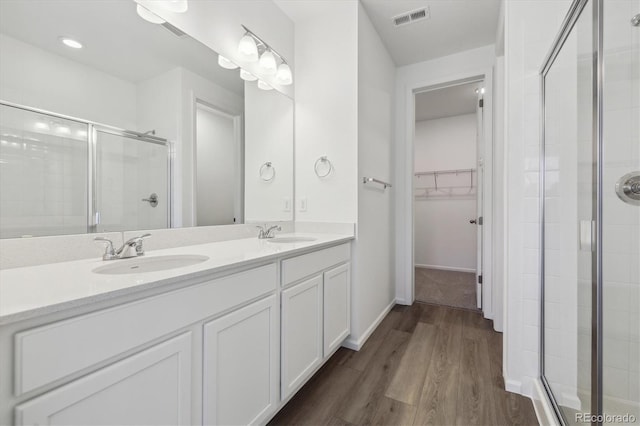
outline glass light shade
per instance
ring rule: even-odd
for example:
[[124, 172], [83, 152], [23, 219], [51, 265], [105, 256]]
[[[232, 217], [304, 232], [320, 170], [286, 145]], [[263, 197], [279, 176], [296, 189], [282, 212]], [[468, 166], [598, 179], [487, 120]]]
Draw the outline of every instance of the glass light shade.
[[139, 4], [136, 7], [136, 11], [139, 16], [143, 19], [151, 23], [156, 24], [163, 24], [165, 21], [150, 11]]
[[275, 56], [271, 51], [267, 50], [260, 56], [259, 65], [262, 72], [266, 75], [272, 75], [276, 74], [277, 70], [277, 64]]
[[292, 84], [292, 75], [290, 67], [285, 63], [281, 63], [277, 70], [276, 77], [277, 82], [283, 85], [288, 85]]
[[157, 3], [164, 9], [172, 12], [179, 13], [185, 13], [188, 9], [188, 0], [163, 0]]
[[243, 69], [240, 69], [240, 76], [243, 80], [248, 81], [253, 81], [257, 80], [257, 76], [256, 78], [254, 75]]
[[258, 60], [258, 51], [256, 43], [254, 39], [249, 34], [245, 34], [240, 41], [238, 46], [238, 50], [240, 54], [245, 60], [253, 62]]
[[266, 90], [266, 91], [274, 89], [271, 86], [261, 80], [258, 80], [257, 86], [262, 90]]
[[238, 66], [227, 58], [219, 54], [218, 57], [218, 63], [222, 68], [229, 69], [234, 69], [238, 68]]

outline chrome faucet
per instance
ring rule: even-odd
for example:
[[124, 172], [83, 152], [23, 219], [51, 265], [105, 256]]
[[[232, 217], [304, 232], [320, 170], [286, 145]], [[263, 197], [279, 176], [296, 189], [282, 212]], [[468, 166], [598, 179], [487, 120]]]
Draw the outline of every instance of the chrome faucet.
[[274, 232], [275, 231], [280, 231], [282, 230], [280, 226], [279, 225], [275, 225], [267, 228], [266, 224], [262, 226], [255, 226], [260, 230], [257, 238], [262, 239], [266, 239], [273, 238], [275, 237]]
[[133, 257], [144, 255], [143, 243], [143, 239], [150, 237], [152, 234], [144, 234], [127, 240], [119, 249], [115, 250], [112, 241], [104, 237], [95, 237], [94, 240], [97, 241], [106, 242], [105, 251], [102, 258], [106, 261], [107, 260], [123, 259]]

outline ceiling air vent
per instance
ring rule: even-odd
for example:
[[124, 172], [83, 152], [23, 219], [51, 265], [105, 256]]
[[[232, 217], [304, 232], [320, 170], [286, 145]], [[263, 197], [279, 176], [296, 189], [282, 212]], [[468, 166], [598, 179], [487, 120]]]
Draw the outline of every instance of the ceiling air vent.
[[392, 17], [395, 26], [401, 26], [416, 22], [417, 21], [430, 18], [430, 11], [429, 7], [425, 8], [408, 12]]

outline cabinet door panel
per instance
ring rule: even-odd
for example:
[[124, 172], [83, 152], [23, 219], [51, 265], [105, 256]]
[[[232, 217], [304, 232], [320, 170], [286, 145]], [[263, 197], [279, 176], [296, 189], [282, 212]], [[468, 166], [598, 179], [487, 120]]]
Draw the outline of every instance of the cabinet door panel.
[[335, 350], [350, 333], [350, 264], [347, 263], [324, 273], [324, 357], [328, 356], [331, 352]]
[[204, 423], [208, 425], [241, 425], [263, 423], [269, 415], [273, 413], [277, 404], [278, 380], [278, 344], [279, 338], [276, 296], [273, 295], [204, 325]]
[[52, 425], [161, 425], [174, 424], [187, 425], [191, 423], [191, 348], [192, 342], [191, 331], [138, 353], [16, 407], [16, 424], [21, 425], [45, 424]]
[[322, 276], [318, 276], [282, 291], [282, 399], [287, 398], [299, 385], [305, 381], [322, 361], [323, 354], [322, 349]]

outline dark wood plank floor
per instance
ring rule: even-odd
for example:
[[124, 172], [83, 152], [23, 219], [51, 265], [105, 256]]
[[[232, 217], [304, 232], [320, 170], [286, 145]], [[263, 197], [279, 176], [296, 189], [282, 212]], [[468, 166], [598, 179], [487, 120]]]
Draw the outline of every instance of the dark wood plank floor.
[[502, 335], [493, 331], [490, 321], [485, 320], [478, 312], [416, 302], [412, 307], [396, 306], [379, 326], [359, 352], [341, 348], [325, 365], [271, 421], [270, 425], [538, 425], [532, 403], [522, 396], [505, 391], [502, 375]]

